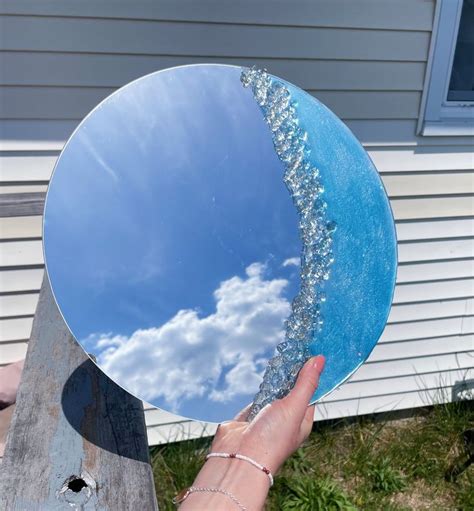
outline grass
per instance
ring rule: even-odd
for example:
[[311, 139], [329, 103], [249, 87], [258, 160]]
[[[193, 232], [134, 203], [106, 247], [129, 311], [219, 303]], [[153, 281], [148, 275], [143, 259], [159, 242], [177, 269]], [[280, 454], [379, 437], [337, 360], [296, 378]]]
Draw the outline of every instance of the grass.
[[[420, 411], [410, 419], [395, 419], [391, 416], [385, 416], [386, 420], [361, 418], [354, 422], [342, 421], [317, 424], [306, 443], [287, 461], [278, 475], [267, 501], [266, 511], [331, 511], [355, 511], [453, 510], [467, 511], [474, 509], [474, 466], [470, 467], [453, 482], [446, 481], [445, 476], [450, 467], [463, 455], [464, 449], [461, 435], [464, 430], [474, 427], [474, 403], [467, 401], [434, 406]], [[190, 485], [202, 464], [209, 445], [208, 438], [152, 448], [151, 455], [160, 510], [174, 510], [171, 499], [181, 488]]]

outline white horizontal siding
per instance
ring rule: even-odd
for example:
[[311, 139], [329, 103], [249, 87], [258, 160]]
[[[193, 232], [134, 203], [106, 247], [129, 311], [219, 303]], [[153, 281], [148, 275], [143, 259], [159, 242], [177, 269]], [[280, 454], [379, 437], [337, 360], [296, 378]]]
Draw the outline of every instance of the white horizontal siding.
[[31, 332], [33, 317], [27, 317], [23, 318], [5, 319], [0, 320], [0, 342], [16, 341], [21, 340], [28, 340], [30, 336]]
[[[265, 25], [336, 27], [372, 29], [386, 29], [432, 31], [433, 7], [432, 2], [421, 0], [399, 0], [395, 3], [391, 0], [317, 0], [300, 0], [290, 3], [272, 0], [239, 0], [239, 2], [222, 2], [218, 0], [202, 0], [198, 2], [191, 0], [181, 0], [177, 10], [175, 0], [163, 0], [156, 2], [145, 0], [135, 0], [132, 4], [125, 2], [115, 2], [112, 9], [109, 0], [82, 0], [80, 4], [66, 4], [61, 0], [42, 0], [40, 4], [26, 0], [2, 3], [0, 13], [11, 14], [109, 18], [117, 18], [147, 20], [167, 20], [195, 22]], [[406, 15], [407, 9], [411, 15]]]
[[462, 172], [458, 173], [448, 172], [450, 173], [428, 174], [410, 174], [406, 173], [402, 175], [384, 175], [382, 178], [388, 194], [391, 198], [411, 196], [438, 195], [447, 194], [451, 195], [456, 194], [474, 194], [474, 172]]
[[[99, 0], [68, 3], [57, 0], [37, 2], [18, 0], [3, 2], [0, 88], [0, 194], [45, 191], [58, 155], [69, 135], [88, 111], [117, 88], [145, 74], [176, 65], [210, 62], [264, 66], [272, 73], [301, 86], [335, 111], [365, 146], [381, 174], [395, 214], [400, 259], [394, 301], [387, 326], [368, 362], [317, 408], [316, 419], [407, 408], [451, 399], [451, 393], [463, 378], [473, 377], [474, 253], [474, 180], [473, 137], [417, 137], [416, 128], [434, 12], [434, 0], [299, 0], [292, 2], [257, 1], [225, 2], [205, 0], [199, 2], [145, 1], [130, 3]], [[43, 274], [40, 216], [0, 218], [0, 365], [24, 357]], [[146, 407], [150, 444], [212, 433], [215, 426], [181, 420], [174, 415]]]
[[[30, 291], [39, 291], [43, 277], [44, 271], [42, 268], [30, 268], [24, 269], [11, 269], [7, 270], [3, 269], [0, 272], [0, 288], [2, 293], [10, 293]], [[5, 316], [4, 312], [2, 309], [2, 315]]]
[[408, 283], [419, 282], [420, 278], [428, 281], [452, 279], [463, 278], [474, 275], [474, 260], [470, 258], [456, 260], [448, 259], [444, 261], [429, 261], [420, 263], [399, 265], [397, 279], [398, 283]]
[[451, 299], [442, 297], [441, 299], [435, 299], [428, 301], [394, 305], [391, 310], [389, 317], [389, 322], [407, 322], [419, 320], [429, 320], [434, 318], [473, 316], [474, 312], [474, 298], [457, 298]]
[[413, 219], [426, 219], [430, 218], [470, 216], [474, 209], [474, 203], [472, 195], [465, 197], [435, 197], [425, 198], [393, 199], [391, 203], [393, 212], [396, 219], [404, 220]]
[[23, 216], [21, 217], [6, 217], [4, 218], [0, 217], [0, 240], [23, 238], [41, 237], [42, 233], [42, 216]]
[[395, 30], [371, 30], [333, 27], [304, 27], [234, 24], [225, 24], [192, 23], [176, 21], [112, 19], [59, 17], [15, 16], [6, 17], [2, 27], [2, 44], [5, 51], [27, 51], [156, 55], [180, 55], [203, 57], [251, 57], [256, 55], [266, 59], [297, 59], [372, 60], [425, 62], [429, 47], [430, 33], [425, 31], [403, 31], [403, 37]]

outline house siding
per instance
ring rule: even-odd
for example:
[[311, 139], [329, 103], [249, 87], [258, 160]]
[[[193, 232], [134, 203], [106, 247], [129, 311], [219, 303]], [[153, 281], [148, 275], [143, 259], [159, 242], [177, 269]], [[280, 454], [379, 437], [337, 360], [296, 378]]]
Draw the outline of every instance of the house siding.
[[[246, 66], [255, 64], [307, 90], [339, 115], [364, 145], [379, 171], [389, 195], [397, 226], [400, 263], [393, 306], [387, 326], [371, 357], [349, 381], [325, 399], [317, 411], [317, 419], [409, 408], [451, 399], [463, 379], [473, 378], [474, 207], [473, 137], [418, 137], [416, 133], [432, 31], [435, 0], [368, 0], [199, 2], [143, 1], [131, 3], [100, 0], [79, 2], [7, 0], [1, 5], [0, 144], [0, 194], [45, 192], [60, 149], [83, 117], [101, 100], [131, 80], [166, 67], [211, 61]], [[0, 217], [0, 365], [12, 362], [25, 356], [43, 272], [40, 216]], [[150, 444], [213, 432], [213, 426], [181, 421], [176, 417], [145, 405]]]

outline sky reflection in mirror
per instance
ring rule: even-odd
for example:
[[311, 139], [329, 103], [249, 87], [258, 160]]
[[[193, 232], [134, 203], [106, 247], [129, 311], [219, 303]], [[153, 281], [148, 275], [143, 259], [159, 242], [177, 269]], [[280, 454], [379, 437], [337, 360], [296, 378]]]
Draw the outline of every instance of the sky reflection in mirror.
[[289, 313], [290, 301], [298, 290], [300, 245], [295, 208], [281, 178], [283, 171], [264, 120], [251, 94], [242, 87], [234, 69], [216, 79], [207, 67], [194, 66], [172, 72], [159, 74], [135, 83], [132, 90], [114, 95], [81, 126], [66, 147], [49, 191], [45, 235], [48, 270], [56, 297], [70, 329], [89, 354], [94, 354], [100, 366], [122, 386], [161, 408], [190, 417], [206, 416], [208, 420], [228, 418], [253, 399], [266, 363], [283, 334], [283, 322]]

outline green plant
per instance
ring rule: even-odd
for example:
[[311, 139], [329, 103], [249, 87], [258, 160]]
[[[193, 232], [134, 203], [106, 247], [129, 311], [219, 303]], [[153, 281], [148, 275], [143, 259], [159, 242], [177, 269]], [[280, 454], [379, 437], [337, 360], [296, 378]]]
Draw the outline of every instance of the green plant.
[[472, 472], [466, 472], [461, 476], [460, 476], [458, 481], [455, 485], [456, 489], [456, 508], [461, 511], [472, 511], [474, 508], [474, 478]]
[[474, 408], [472, 402], [455, 402], [453, 403], [440, 404], [431, 408], [425, 416], [412, 420], [404, 435], [399, 435], [396, 442], [387, 448], [386, 453], [392, 460], [396, 460], [398, 468], [410, 478], [421, 479], [432, 485], [434, 481], [442, 480], [446, 471], [450, 465], [459, 455], [463, 449], [461, 437], [463, 431], [469, 428], [474, 419]]
[[348, 475], [365, 474], [367, 465], [373, 458], [373, 452], [380, 441], [385, 426], [383, 423], [379, 424], [372, 423], [366, 419], [362, 418], [351, 426], [350, 449], [347, 463], [345, 465], [345, 473]]
[[162, 446], [156, 447], [151, 450], [151, 463], [153, 470], [157, 497], [160, 510], [167, 511], [176, 510], [176, 506], [172, 503], [172, 499], [181, 489], [191, 485], [204, 462], [206, 453], [210, 443], [210, 439], [200, 439], [169, 444]]
[[314, 467], [314, 463], [311, 463], [308, 458], [307, 454], [304, 448], [298, 448], [294, 453], [285, 463], [285, 470], [293, 472], [297, 472], [306, 473], [312, 471]]
[[397, 470], [392, 467], [390, 458], [382, 457], [377, 459], [369, 461], [367, 464], [367, 473], [371, 486], [372, 491], [388, 494], [403, 490], [406, 486], [405, 477]]
[[335, 483], [328, 479], [319, 480], [305, 476], [296, 478], [288, 478], [285, 482], [284, 495], [281, 501], [281, 511], [288, 511], [356, 511], [357, 508], [352, 504], [347, 496]]

